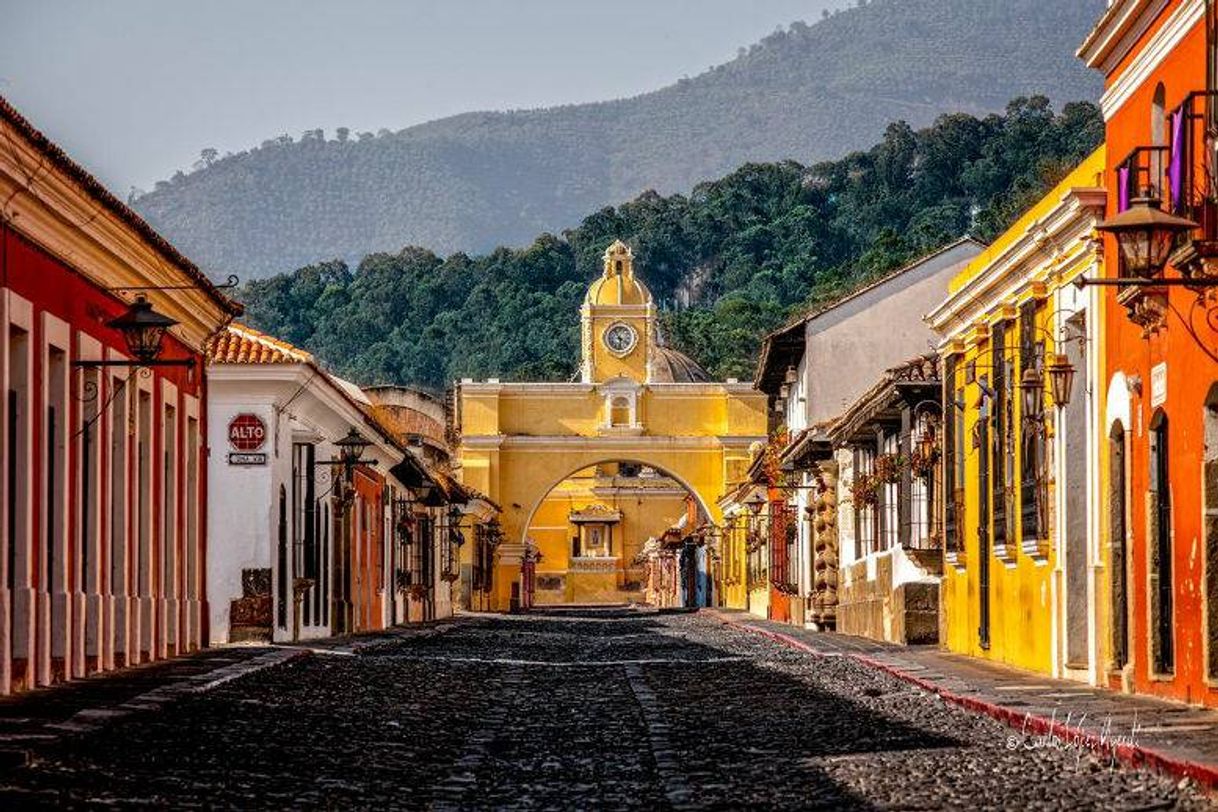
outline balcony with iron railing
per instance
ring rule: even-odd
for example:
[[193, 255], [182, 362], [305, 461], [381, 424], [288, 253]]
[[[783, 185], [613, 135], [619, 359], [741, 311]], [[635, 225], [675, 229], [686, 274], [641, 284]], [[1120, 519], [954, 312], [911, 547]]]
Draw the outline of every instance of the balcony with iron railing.
[[[1214, 110], [1218, 97], [1218, 91], [1197, 91], [1190, 94], [1180, 106], [1167, 115], [1167, 144], [1136, 147], [1116, 168], [1117, 214], [1124, 212], [1141, 200], [1156, 201], [1163, 211], [1196, 222], [1197, 228], [1179, 235], [1175, 247], [1180, 257], [1187, 262], [1194, 258], [1181, 249], [1193, 249], [1199, 258], [1213, 257], [1218, 246], [1218, 177], [1215, 170], [1218, 165], [1218, 130]], [[1121, 276], [1128, 275], [1123, 257], [1118, 268]], [[1187, 274], [1193, 269], [1180, 269]]]
[[1184, 102], [1169, 118], [1170, 140], [1169, 156], [1163, 180], [1165, 211], [1193, 221], [1200, 227], [1180, 238], [1172, 263], [1185, 275], [1214, 275], [1213, 259], [1218, 258], [1218, 143], [1218, 120], [1215, 116], [1215, 107], [1218, 102], [1218, 91], [1197, 91], [1189, 95]]
[[[1217, 164], [1214, 109], [1218, 94], [1209, 90], [1190, 93], [1181, 105], [1165, 117], [1165, 144], [1137, 147], [1115, 167], [1117, 211], [1097, 228], [1115, 235], [1120, 249], [1116, 258], [1116, 278], [1096, 283], [1117, 286], [1117, 300], [1126, 309], [1129, 319], [1150, 336], [1165, 326], [1168, 309], [1168, 289], [1174, 286], [1194, 287], [1199, 294], [1216, 284], [1218, 272], [1218, 191], [1215, 170]], [[1164, 274], [1166, 267], [1174, 268], [1179, 277]]]

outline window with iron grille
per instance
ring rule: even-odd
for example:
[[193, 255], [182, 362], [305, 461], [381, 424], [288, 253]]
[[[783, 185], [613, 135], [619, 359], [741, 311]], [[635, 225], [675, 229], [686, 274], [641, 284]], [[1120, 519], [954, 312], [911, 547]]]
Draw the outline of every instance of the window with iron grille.
[[[877, 495], [873, 483], [868, 498], [864, 500], [856, 487], [854, 503], [856, 558], [861, 558], [877, 550], [877, 523], [878, 513], [876, 507]], [[870, 480], [874, 475], [875, 452], [873, 448], [865, 448], [857, 447], [854, 452], [854, 475], [856, 482]]]
[[450, 515], [445, 520], [439, 541], [440, 567], [441, 575], [447, 579], [451, 579], [457, 576], [459, 568], [459, 552], [461, 537], [461, 532], [459, 528], [459, 519], [454, 520]]
[[[910, 524], [909, 543], [911, 547], [918, 549], [928, 549], [934, 547], [937, 524], [935, 516], [935, 501], [936, 480], [934, 469], [922, 475], [916, 475], [911, 472], [910, 483]], [[934, 421], [931, 414], [924, 412], [918, 416], [911, 439], [911, 446], [916, 447], [924, 436], [934, 434]]]
[[315, 516], [317, 503], [314, 478], [315, 444], [302, 442], [293, 444], [292, 494], [294, 571], [301, 577], [316, 579], [318, 572], [316, 536], [317, 524]]
[[797, 535], [793, 509], [783, 501], [771, 501], [769, 509], [771, 552], [770, 572], [771, 582], [780, 588], [788, 588], [793, 585], [793, 573], [792, 564], [794, 560]]
[[418, 579], [413, 581], [414, 584], [420, 585], [430, 590], [434, 585], [436, 578], [436, 524], [432, 515], [428, 514], [418, 517], [418, 533], [415, 547], [418, 548]]
[[[1045, 439], [1043, 431], [1037, 421], [1028, 419], [1029, 415], [1021, 415], [1022, 443], [1020, 482], [1020, 533], [1022, 543], [1027, 544], [1047, 536], [1047, 522], [1043, 521], [1046, 512], [1041, 500], [1042, 465], [1045, 458]], [[1034, 299], [1023, 304], [1020, 310], [1020, 372], [1034, 368], [1044, 380], [1044, 344], [1038, 334], [1039, 315], [1042, 309]]]
[[[878, 506], [880, 514], [879, 533], [877, 548], [881, 550], [891, 549], [899, 545], [900, 523], [900, 481], [885, 479], [879, 486], [879, 502]], [[889, 461], [896, 461], [900, 458], [899, 436], [895, 433], [882, 433], [880, 440], [882, 452]]]
[[964, 524], [963, 508], [964, 504], [964, 454], [965, 418], [964, 411], [959, 404], [964, 404], [964, 392], [957, 383], [958, 357], [953, 355], [946, 358], [944, 376], [944, 407], [945, 411], [943, 449], [944, 532], [946, 550], [958, 553], [964, 549], [960, 531]]
[[995, 404], [993, 424], [992, 471], [989, 496], [993, 521], [993, 545], [997, 548], [1005, 547], [1010, 537], [1008, 499], [1013, 453], [1013, 445], [1010, 441], [1013, 401], [1013, 371], [1006, 352], [1007, 346], [1008, 323], [1004, 321], [994, 326], [991, 338], [991, 355]]

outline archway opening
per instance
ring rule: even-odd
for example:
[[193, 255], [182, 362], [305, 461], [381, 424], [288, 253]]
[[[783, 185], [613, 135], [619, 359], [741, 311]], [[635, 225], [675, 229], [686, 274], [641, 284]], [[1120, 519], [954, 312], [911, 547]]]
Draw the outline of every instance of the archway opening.
[[705, 503], [677, 477], [657, 467], [633, 460], [612, 460], [593, 464], [567, 475], [551, 487], [534, 508], [524, 531], [532, 571], [527, 579], [532, 590], [531, 606], [641, 604], [691, 607], [709, 605], [711, 598], [711, 537], [704, 531], [711, 521]]

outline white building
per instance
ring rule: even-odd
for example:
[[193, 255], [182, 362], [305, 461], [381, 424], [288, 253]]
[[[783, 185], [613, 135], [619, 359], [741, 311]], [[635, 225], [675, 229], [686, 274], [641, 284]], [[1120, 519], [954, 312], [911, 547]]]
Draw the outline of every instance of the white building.
[[[453, 562], [446, 498], [425, 469], [372, 415], [369, 401], [358, 387], [325, 372], [308, 353], [244, 326], [230, 326], [212, 342], [209, 354], [209, 465], [207, 587], [210, 609], [210, 642], [214, 645], [252, 637], [286, 641], [383, 628], [410, 619], [426, 619], [451, 613], [451, 581], [443, 579], [445, 561]], [[353, 431], [369, 443], [354, 467], [333, 463], [341, 457], [337, 442]], [[421, 607], [411, 613], [411, 600]]]
[[[824, 430], [889, 370], [934, 347], [939, 341], [923, 318], [946, 297], [949, 283], [985, 246], [968, 236], [890, 274], [827, 307], [815, 311], [766, 337], [754, 385], [771, 397], [775, 420], [790, 431], [791, 443], [784, 459], [799, 487], [790, 500], [798, 518], [799, 539], [790, 567], [802, 601], [792, 603], [792, 623], [833, 626], [835, 616], [825, 602], [837, 600], [838, 531], [850, 533], [854, 523], [849, 503], [837, 494], [837, 462]], [[819, 491], [826, 486], [835, 492], [825, 497]], [[821, 541], [814, 537], [819, 524]], [[819, 460], [813, 469], [806, 463]]]

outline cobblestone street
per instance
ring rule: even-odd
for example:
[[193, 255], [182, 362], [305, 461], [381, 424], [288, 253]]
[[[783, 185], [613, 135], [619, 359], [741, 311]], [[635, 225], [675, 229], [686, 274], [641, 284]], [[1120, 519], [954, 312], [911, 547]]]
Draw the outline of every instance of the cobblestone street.
[[0, 772], [0, 802], [4, 808], [161, 805], [176, 807], [657, 808], [773, 806], [843, 808], [1206, 808], [1206, 799], [1194, 789], [1148, 773], [1112, 767], [1090, 755], [1054, 749], [1010, 749], [1011, 728], [939, 701], [924, 691], [843, 657], [813, 657], [698, 615], [665, 615], [605, 610], [516, 617], [469, 616], [425, 634], [399, 636], [359, 649], [327, 648], [178, 699], [159, 710], [123, 717], [95, 730], [61, 738], [34, 751], [31, 765]]

